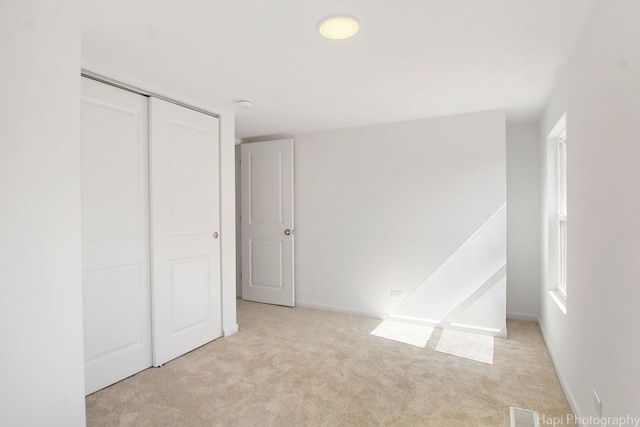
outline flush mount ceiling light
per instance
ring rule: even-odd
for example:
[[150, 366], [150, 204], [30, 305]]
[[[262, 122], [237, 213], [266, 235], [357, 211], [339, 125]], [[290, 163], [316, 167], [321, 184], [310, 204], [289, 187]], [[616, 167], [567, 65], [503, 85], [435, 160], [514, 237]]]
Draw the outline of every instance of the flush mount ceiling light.
[[326, 38], [334, 40], [340, 40], [349, 38], [355, 35], [359, 30], [359, 24], [356, 18], [346, 15], [336, 15], [328, 17], [321, 21], [318, 28], [321, 34]]

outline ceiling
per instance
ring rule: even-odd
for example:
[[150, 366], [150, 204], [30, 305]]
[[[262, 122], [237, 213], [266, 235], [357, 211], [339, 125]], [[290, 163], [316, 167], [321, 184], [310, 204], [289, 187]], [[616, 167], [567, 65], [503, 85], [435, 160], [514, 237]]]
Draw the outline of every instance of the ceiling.
[[[574, 47], [596, 0], [331, 0], [315, 1], [293, 0], [84, 0], [82, 64], [86, 69], [192, 103], [236, 111], [236, 137], [243, 138], [278, 134], [292, 134], [504, 108], [511, 122], [537, 119]], [[340, 41], [324, 40], [316, 30], [320, 19], [340, 12], [358, 17], [362, 29], [354, 38]], [[252, 99], [255, 104], [252, 110], [238, 110], [234, 102], [238, 99]]]

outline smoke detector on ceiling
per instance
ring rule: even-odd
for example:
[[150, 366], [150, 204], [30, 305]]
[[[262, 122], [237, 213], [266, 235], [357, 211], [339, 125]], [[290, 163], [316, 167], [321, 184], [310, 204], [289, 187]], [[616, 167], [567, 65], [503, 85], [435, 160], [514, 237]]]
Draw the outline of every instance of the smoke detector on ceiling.
[[237, 100], [235, 101], [236, 105], [237, 106], [241, 109], [245, 110], [247, 109], [251, 109], [253, 106], [253, 101], [249, 100], [243, 100], [245, 99], [241, 100]]

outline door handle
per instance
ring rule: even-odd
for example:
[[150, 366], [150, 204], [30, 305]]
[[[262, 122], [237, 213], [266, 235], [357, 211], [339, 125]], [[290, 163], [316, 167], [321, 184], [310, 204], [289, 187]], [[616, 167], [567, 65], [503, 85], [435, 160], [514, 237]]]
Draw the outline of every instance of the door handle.
[[219, 233], [218, 232], [214, 232], [213, 234], [213, 238], [216, 239], [219, 237]]
[[289, 229], [286, 229], [284, 232], [284, 234], [288, 236], [294, 233], [293, 232], [293, 231]]

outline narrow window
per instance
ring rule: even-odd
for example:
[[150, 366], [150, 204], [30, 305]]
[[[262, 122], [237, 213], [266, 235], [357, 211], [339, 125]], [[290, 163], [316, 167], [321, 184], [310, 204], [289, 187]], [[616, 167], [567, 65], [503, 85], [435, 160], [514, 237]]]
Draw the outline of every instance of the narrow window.
[[550, 295], [563, 313], [567, 314], [568, 270], [568, 207], [567, 163], [569, 152], [567, 142], [567, 127], [566, 114], [563, 115], [547, 137], [546, 152], [546, 175], [545, 204], [546, 240], [547, 244], [546, 251], [546, 287]]
[[567, 152], [566, 129], [557, 138], [557, 182], [558, 206], [557, 213], [558, 235], [558, 263], [559, 269], [558, 286], [557, 291], [565, 300], [567, 296], [567, 220], [568, 218], [567, 211]]

